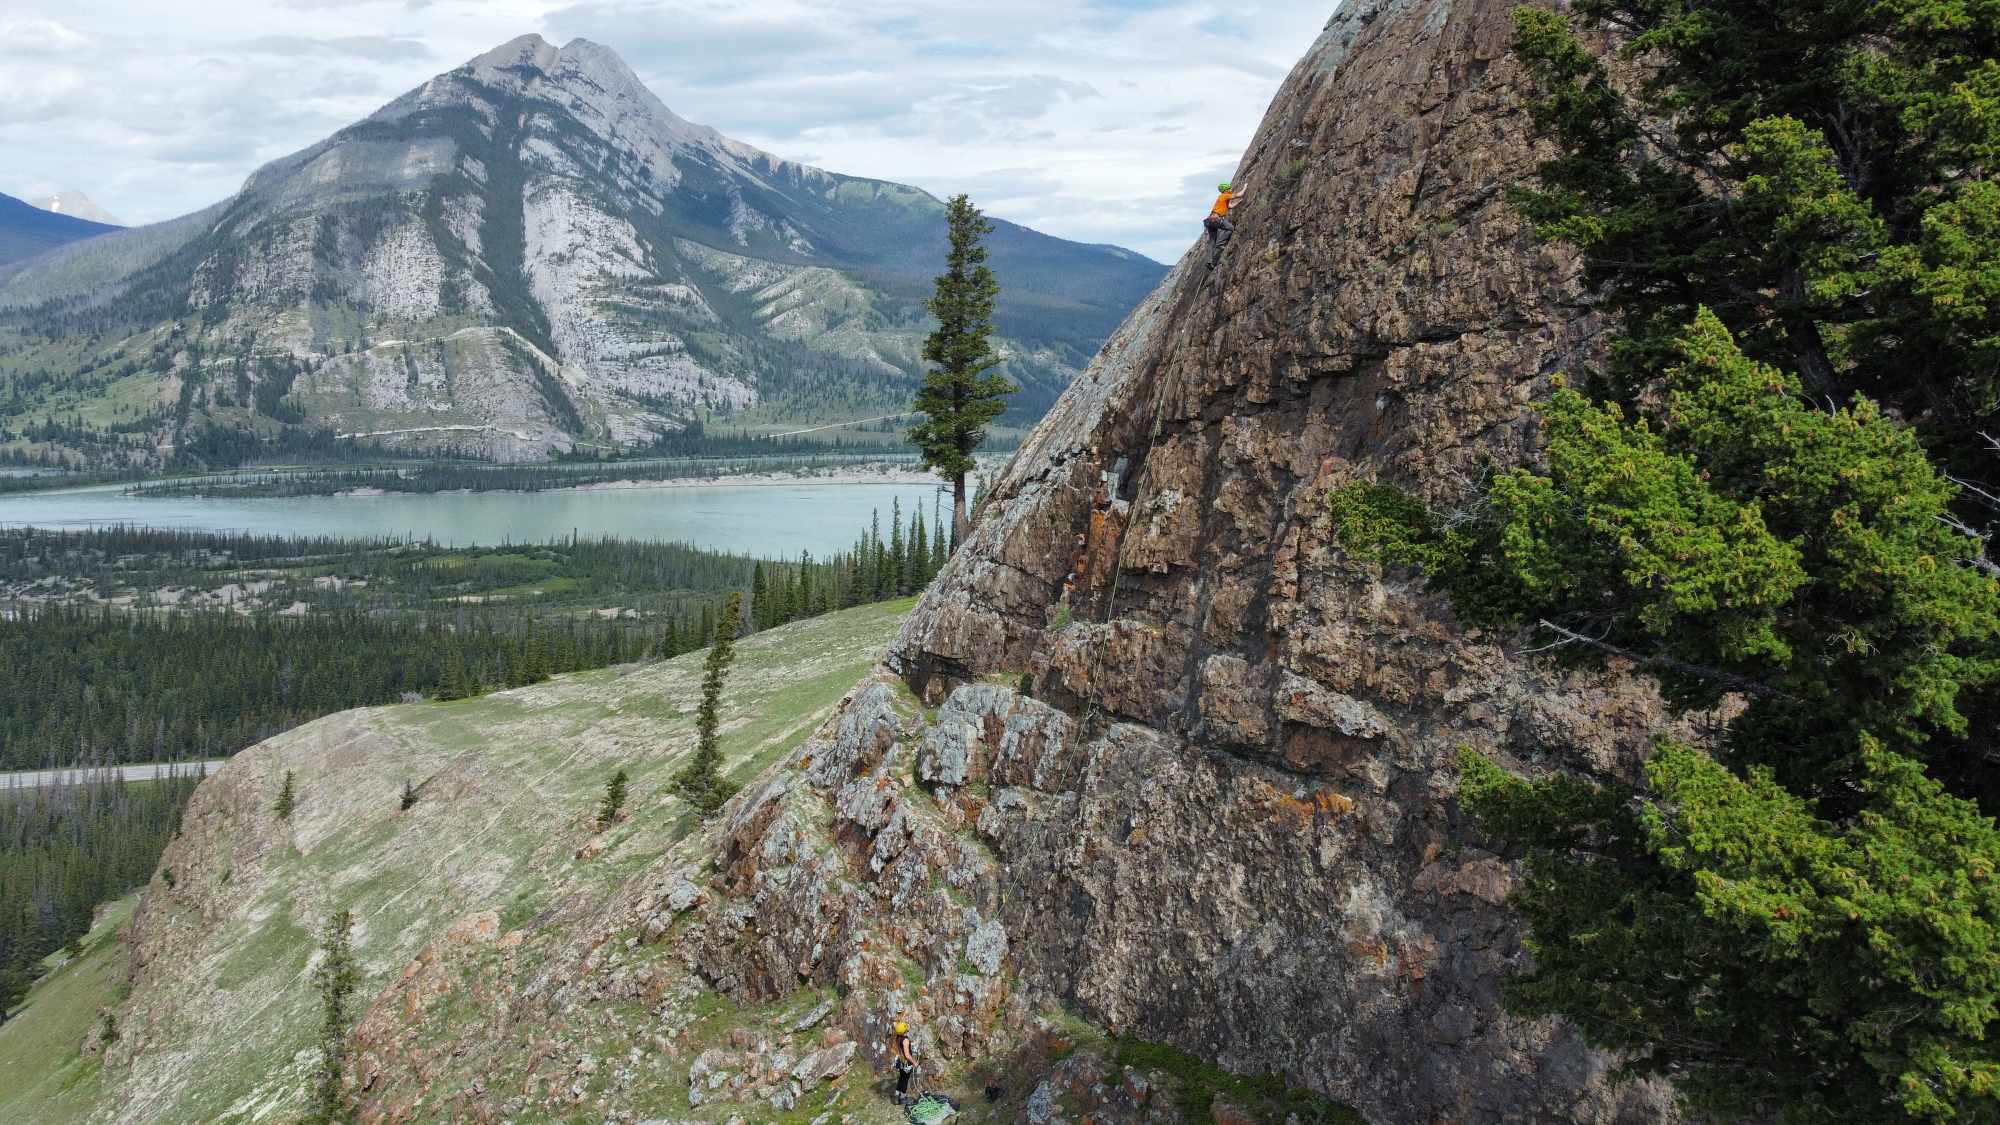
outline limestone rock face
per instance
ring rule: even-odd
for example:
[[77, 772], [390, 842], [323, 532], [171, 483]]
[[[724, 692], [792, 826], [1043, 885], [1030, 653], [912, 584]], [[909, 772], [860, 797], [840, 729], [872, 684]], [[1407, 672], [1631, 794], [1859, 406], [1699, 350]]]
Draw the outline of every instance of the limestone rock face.
[[[1521, 656], [1517, 639], [1469, 632], [1418, 582], [1342, 556], [1324, 511], [1329, 487], [1380, 478], [1447, 505], [1469, 496], [1482, 469], [1534, 457], [1534, 410], [1554, 374], [1594, 357], [1604, 328], [1581, 295], [1573, 259], [1534, 240], [1505, 197], [1539, 159], [1507, 46], [1513, 0], [1348, 0], [1278, 95], [1236, 178], [1248, 189], [1234, 242], [1215, 260], [1199, 245], [1121, 328], [997, 481], [974, 534], [907, 622], [886, 666], [936, 711], [899, 725], [886, 681], [867, 686], [813, 745], [811, 766], [748, 797], [731, 830], [737, 929], [707, 954], [713, 979], [755, 993], [805, 978], [878, 991], [917, 1008], [950, 1048], [977, 1050], [1004, 1034], [1011, 1008], [1058, 1000], [1110, 1028], [1168, 1042], [1243, 1072], [1277, 1072], [1385, 1122], [1662, 1121], [1675, 1116], [1663, 1087], [1613, 1083], [1611, 1063], [1566, 1026], [1506, 1016], [1499, 986], [1526, 957], [1505, 903], [1515, 868], [1482, 848], [1454, 802], [1459, 747], [1499, 754], [1514, 767], [1632, 776], [1656, 732], [1674, 727], [1648, 681], [1621, 673], [1564, 674]], [[925, 987], [897, 989], [896, 957], [916, 957]], [[800, 847], [832, 815], [829, 848]]]

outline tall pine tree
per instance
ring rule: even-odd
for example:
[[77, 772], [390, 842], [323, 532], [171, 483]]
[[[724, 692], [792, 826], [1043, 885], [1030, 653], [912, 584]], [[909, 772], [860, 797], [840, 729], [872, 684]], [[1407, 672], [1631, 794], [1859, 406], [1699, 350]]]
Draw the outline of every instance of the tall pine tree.
[[985, 438], [988, 425], [1004, 412], [1004, 397], [1019, 390], [1007, 377], [992, 370], [1001, 363], [990, 342], [999, 285], [989, 266], [983, 239], [995, 229], [964, 193], [948, 201], [946, 215], [949, 248], [945, 272], [936, 279], [934, 296], [926, 303], [939, 325], [926, 341], [923, 356], [932, 365], [916, 398], [915, 408], [927, 417], [910, 431], [910, 439], [920, 450], [923, 466], [951, 479], [954, 499], [953, 548], [962, 541], [969, 525], [966, 477], [976, 466], [974, 454]]
[[761, 560], [754, 567], [751, 589], [751, 603], [750, 607], [751, 619], [754, 630], [761, 631], [772, 625], [772, 601], [768, 587], [765, 569]]

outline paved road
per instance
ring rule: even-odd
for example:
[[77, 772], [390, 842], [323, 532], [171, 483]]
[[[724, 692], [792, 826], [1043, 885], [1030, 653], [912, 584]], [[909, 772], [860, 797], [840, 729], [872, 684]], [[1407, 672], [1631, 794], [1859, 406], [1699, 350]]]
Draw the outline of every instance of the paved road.
[[[81, 774], [75, 770], [39, 770], [31, 771], [0, 772], [0, 790], [18, 787], [33, 788], [53, 785], [64, 779], [74, 779]], [[156, 763], [127, 765], [115, 768], [128, 781], [154, 780], [166, 775], [170, 769], [178, 769], [182, 772], [191, 772], [197, 764], [205, 767], [211, 774], [227, 760], [219, 759], [196, 764], [181, 763], [177, 764]]]

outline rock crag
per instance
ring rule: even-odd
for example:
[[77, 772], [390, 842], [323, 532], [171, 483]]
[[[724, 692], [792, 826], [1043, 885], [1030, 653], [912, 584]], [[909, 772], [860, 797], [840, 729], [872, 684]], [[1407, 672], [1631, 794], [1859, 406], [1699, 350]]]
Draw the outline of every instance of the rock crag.
[[[1240, 168], [1248, 190], [1234, 242], [1215, 258], [1198, 246], [1114, 336], [996, 483], [975, 533], [905, 625], [880, 679], [852, 696], [841, 719], [736, 812], [718, 915], [729, 938], [703, 956], [711, 980], [748, 995], [778, 993], [804, 979], [887, 992], [915, 1006], [947, 1052], [978, 1054], [1039, 1003], [1058, 1002], [1111, 1029], [1165, 1042], [1246, 1073], [1277, 1073], [1385, 1122], [1660, 1121], [1674, 1117], [1667, 1090], [1611, 1080], [1612, 1063], [1564, 1026], [1505, 1015], [1499, 985], [1526, 955], [1504, 905], [1516, 869], [1480, 847], [1453, 801], [1459, 747], [1503, 755], [1514, 767], [1630, 776], [1668, 718], [1649, 682], [1622, 674], [1561, 673], [1527, 659], [1513, 639], [1470, 632], [1417, 582], [1343, 557], [1324, 514], [1327, 489], [1358, 478], [1389, 480], [1443, 503], [1468, 496], [1482, 470], [1534, 457], [1534, 409], [1555, 374], [1594, 357], [1602, 333], [1567, 254], [1536, 242], [1506, 198], [1538, 160], [1508, 43], [1511, 0], [1351, 0], [1286, 82]], [[899, 728], [888, 701], [899, 679], [936, 711]], [[895, 988], [895, 956], [927, 966], [921, 990]]]

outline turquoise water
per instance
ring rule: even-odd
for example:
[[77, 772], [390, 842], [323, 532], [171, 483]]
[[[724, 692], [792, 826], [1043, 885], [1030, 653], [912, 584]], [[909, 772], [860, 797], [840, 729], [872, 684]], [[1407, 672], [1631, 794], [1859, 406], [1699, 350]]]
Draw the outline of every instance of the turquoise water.
[[731, 485], [558, 491], [415, 494], [258, 499], [151, 498], [127, 495], [121, 485], [0, 497], [0, 526], [67, 528], [118, 525], [282, 535], [428, 538], [446, 546], [541, 542], [573, 534], [687, 542], [704, 547], [771, 557], [791, 557], [806, 549], [820, 556], [848, 548], [878, 509], [886, 538], [892, 501], [900, 499], [906, 514], [919, 504], [929, 520], [936, 485], [870, 484]]

